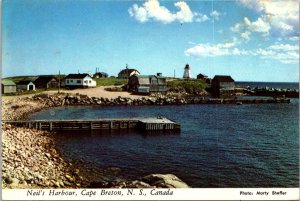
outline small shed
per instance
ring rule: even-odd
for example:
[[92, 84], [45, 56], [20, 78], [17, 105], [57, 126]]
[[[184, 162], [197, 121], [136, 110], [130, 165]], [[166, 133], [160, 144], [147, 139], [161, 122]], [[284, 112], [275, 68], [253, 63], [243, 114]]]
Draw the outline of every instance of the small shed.
[[30, 91], [31, 90], [35, 90], [35, 85], [32, 81], [28, 80], [22, 80], [24, 81], [19, 81], [17, 84], [17, 89], [20, 90]]
[[207, 75], [203, 74], [201, 74], [201, 73], [197, 75], [197, 79], [200, 79], [205, 80], [209, 77]]
[[1, 82], [1, 92], [2, 94], [11, 93], [16, 93], [16, 85], [12, 80], [4, 79]]
[[118, 75], [118, 78], [128, 79], [130, 77], [134, 75], [138, 75], [141, 73], [137, 70], [135, 69], [131, 69], [128, 68], [121, 70]]
[[212, 79], [211, 83], [211, 87], [214, 92], [220, 94], [226, 94], [233, 93], [235, 89], [235, 82], [232, 78], [231, 76], [225, 75], [217, 75]]
[[163, 92], [165, 92], [167, 91], [167, 87], [166, 78], [161, 76], [151, 75], [134, 75], [130, 77], [128, 81], [128, 87], [129, 91], [140, 93]]
[[204, 81], [208, 84], [211, 84], [211, 77], [210, 79], [207, 75], [203, 74], [202, 75], [201, 73], [197, 75], [197, 79], [203, 80]]
[[37, 89], [41, 88], [46, 89], [53, 88], [57, 88], [59, 84], [58, 80], [53, 76], [39, 76], [34, 82], [35, 85]]

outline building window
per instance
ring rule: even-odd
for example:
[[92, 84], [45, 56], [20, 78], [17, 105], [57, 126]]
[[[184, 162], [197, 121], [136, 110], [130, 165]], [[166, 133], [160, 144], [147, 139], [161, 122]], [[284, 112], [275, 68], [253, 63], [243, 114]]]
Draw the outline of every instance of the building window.
[[73, 83], [73, 80], [70, 80], [71, 83]]
[[91, 80], [89, 80], [89, 83], [91, 83]]
[[67, 85], [69, 82], [69, 80], [67, 80]]
[[77, 80], [77, 84], [81, 84], [81, 80]]
[[86, 85], [88, 83], [86, 79], [84, 82]]

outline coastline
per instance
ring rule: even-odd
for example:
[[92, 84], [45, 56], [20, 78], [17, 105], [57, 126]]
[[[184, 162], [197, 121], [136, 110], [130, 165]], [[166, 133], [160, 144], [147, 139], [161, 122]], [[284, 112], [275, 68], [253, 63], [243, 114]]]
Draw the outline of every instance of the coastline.
[[[152, 174], [136, 180], [127, 180], [122, 177], [120, 168], [115, 167], [111, 167], [103, 169], [95, 169], [89, 164], [85, 164], [81, 161], [67, 161], [62, 158], [55, 146], [55, 133], [50, 132], [12, 126], [8, 124], [2, 123], [2, 145], [3, 149], [2, 156], [2, 184], [3, 188], [100, 188], [187, 188], [189, 186], [173, 174]], [[36, 94], [38, 95], [27, 96], [2, 97], [2, 120], [19, 120], [26, 119], [28, 115], [47, 108], [65, 105], [58, 101], [60, 96], [45, 94]]]

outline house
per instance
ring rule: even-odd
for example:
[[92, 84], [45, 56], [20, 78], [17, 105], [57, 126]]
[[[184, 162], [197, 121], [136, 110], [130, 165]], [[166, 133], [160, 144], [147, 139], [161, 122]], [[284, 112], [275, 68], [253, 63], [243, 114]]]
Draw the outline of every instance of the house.
[[3, 79], [1, 82], [1, 92], [2, 94], [11, 93], [16, 93], [16, 84], [12, 81], [7, 79]]
[[140, 93], [148, 94], [152, 92], [165, 92], [167, 91], [167, 87], [166, 78], [161, 76], [153, 75], [133, 75], [129, 78], [128, 83], [128, 90], [133, 92]]
[[235, 83], [231, 76], [221, 75], [217, 75], [212, 79], [211, 84], [211, 88], [213, 92], [213, 93], [221, 95], [222, 94], [229, 94], [234, 93], [235, 87]]
[[104, 72], [98, 72], [94, 74], [93, 77], [94, 78], [107, 78], [108, 76], [108, 74]]
[[68, 88], [81, 88], [96, 87], [96, 83], [89, 74], [69, 74], [64, 78], [65, 82], [65, 87]]
[[127, 65], [126, 64], [126, 69], [121, 70], [118, 75], [118, 78], [128, 79], [130, 76], [135, 75], [139, 75], [140, 73], [138, 70], [134, 69], [129, 69]]
[[208, 76], [200, 73], [200, 74], [197, 75], [197, 79], [200, 79], [205, 80], [209, 77]]
[[35, 85], [32, 81], [28, 80], [22, 80], [24, 81], [19, 81], [17, 84], [17, 89], [20, 90], [24, 90], [28, 91], [31, 90], [35, 90]]
[[208, 76], [204, 74], [201, 74], [201, 73], [197, 75], [197, 79], [198, 79], [205, 81], [207, 84], [211, 84], [211, 78], [208, 78]]
[[53, 76], [39, 76], [34, 82], [34, 83], [36, 87], [36, 88], [40, 89], [41, 88], [46, 89], [53, 88], [57, 88], [59, 84], [59, 81]]

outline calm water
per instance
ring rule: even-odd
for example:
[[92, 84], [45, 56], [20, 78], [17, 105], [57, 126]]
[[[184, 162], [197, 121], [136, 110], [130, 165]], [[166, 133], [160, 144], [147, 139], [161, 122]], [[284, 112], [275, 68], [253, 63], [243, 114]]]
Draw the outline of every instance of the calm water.
[[132, 117], [151, 117], [161, 115], [167, 116], [181, 124], [181, 133], [176, 135], [145, 135], [133, 132], [114, 134], [92, 134], [88, 133], [74, 134], [58, 134], [62, 136], [57, 145], [65, 158], [74, 160], [81, 159], [98, 167], [107, 167], [111, 166], [121, 168], [124, 174], [131, 178], [137, 178], [152, 173], [173, 173], [193, 187], [298, 187], [299, 175], [299, 148], [298, 99], [293, 99], [291, 104], [224, 105], [193, 105], [171, 106], [134, 106], [102, 107], [83, 106], [73, 107], [63, 107], [42, 111], [31, 116], [32, 119], [58, 119]]

